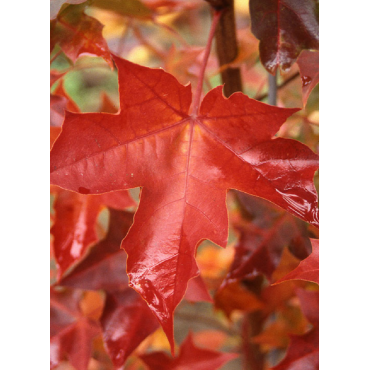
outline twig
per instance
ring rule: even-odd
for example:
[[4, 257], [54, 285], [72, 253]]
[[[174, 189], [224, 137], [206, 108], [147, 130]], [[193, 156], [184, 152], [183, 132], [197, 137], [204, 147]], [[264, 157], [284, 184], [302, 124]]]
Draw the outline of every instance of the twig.
[[204, 53], [204, 57], [202, 62], [201, 69], [199, 77], [198, 82], [194, 96], [192, 114], [197, 116], [199, 110], [201, 94], [202, 92], [204, 75], [211, 49], [212, 43], [216, 28], [221, 16], [222, 12], [217, 10], [214, 14], [210, 31], [206, 47]]
[[[300, 75], [299, 72], [296, 72], [295, 74], [291, 76], [282, 83], [281, 84], [277, 86], [277, 90], [278, 90], [284, 87], [292, 81], [296, 79]], [[268, 97], [268, 93], [264, 93], [264, 94], [259, 95], [254, 98], [256, 100], [261, 101]]]
[[[238, 55], [238, 47], [236, 35], [234, 5], [234, 0], [206, 0], [214, 9], [223, 10], [223, 13], [216, 31], [216, 46], [219, 65], [222, 69], [223, 65], [228, 65], [235, 61]], [[228, 67], [221, 70], [222, 81], [225, 85], [224, 90], [225, 97], [229, 97], [233, 92], [242, 91], [242, 83], [240, 69], [233, 67]]]
[[276, 106], [277, 102], [277, 71], [275, 75], [268, 74], [268, 104], [275, 106]]

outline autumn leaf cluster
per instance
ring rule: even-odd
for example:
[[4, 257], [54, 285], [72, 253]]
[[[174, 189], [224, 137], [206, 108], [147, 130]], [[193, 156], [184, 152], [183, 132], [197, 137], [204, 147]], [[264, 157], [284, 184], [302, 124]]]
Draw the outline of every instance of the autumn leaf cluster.
[[[210, 26], [208, 20], [213, 17], [212, 27], [221, 27], [224, 11], [210, 1], [144, 0], [117, 1], [51, 1], [51, 157], [50, 161], [51, 179], [51, 368], [70, 366], [78, 370], [101, 369], [269, 369], [318, 368], [318, 250], [318, 89], [318, 9], [316, 1], [249, 1], [249, 7], [235, 0], [236, 33], [240, 53], [229, 65], [219, 65], [218, 53], [212, 52], [207, 62], [206, 44]], [[238, 70], [245, 90], [225, 97], [219, 75], [229, 69]], [[276, 105], [269, 105], [264, 102], [269, 74], [275, 74], [278, 91]]]

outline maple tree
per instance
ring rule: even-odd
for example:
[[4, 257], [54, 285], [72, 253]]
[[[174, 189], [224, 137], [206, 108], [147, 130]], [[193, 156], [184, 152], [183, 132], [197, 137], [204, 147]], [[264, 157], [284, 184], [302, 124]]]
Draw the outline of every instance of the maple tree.
[[[315, 87], [318, 82], [318, 9], [316, 1], [250, 1], [248, 10], [243, 15], [250, 23], [244, 32], [248, 35], [248, 43], [240, 42], [234, 19], [243, 5], [230, 0], [186, 1], [55, 1], [51, 0], [51, 177], [52, 211], [51, 366], [58, 367], [67, 361], [78, 370], [94, 368], [161, 369], [200, 368], [293, 369], [295, 365], [318, 369], [318, 305], [313, 303], [318, 295], [318, 198], [314, 181], [318, 167]], [[200, 49], [191, 26], [206, 14], [212, 14], [211, 27], [202, 26], [208, 37]], [[302, 82], [302, 94], [293, 100], [288, 87], [299, 87], [298, 66]], [[268, 73], [278, 75], [281, 83], [267, 89], [266, 80]], [[147, 34], [148, 25], [162, 37], [164, 52], [158, 45], [158, 36]], [[146, 63], [135, 59], [135, 50], [146, 51]], [[208, 307], [207, 316], [191, 311], [195, 307]], [[274, 102], [270, 92], [279, 90], [279, 100]], [[262, 88], [266, 90], [271, 104], [265, 104]], [[215, 330], [220, 341], [211, 339], [210, 329]], [[181, 27], [185, 24], [190, 28], [186, 39]], [[217, 56], [212, 53], [212, 42], [215, 37]], [[224, 87], [214, 79], [221, 74]], [[243, 85], [254, 98], [242, 93]], [[227, 252], [227, 259], [216, 257]], [[88, 93], [90, 83], [95, 91]], [[170, 350], [172, 358], [163, 351]], [[185, 83], [190, 79], [195, 86]]]

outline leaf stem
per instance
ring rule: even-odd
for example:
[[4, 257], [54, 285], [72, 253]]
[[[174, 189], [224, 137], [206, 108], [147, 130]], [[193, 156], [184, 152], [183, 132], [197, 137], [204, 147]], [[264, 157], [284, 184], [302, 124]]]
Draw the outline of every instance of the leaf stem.
[[269, 84], [268, 93], [268, 104], [271, 105], [276, 106], [277, 102], [277, 76], [278, 72], [276, 71], [275, 75], [268, 74], [268, 86]]
[[201, 96], [205, 71], [210, 53], [213, 39], [217, 25], [223, 11], [215, 11], [213, 18], [211, 27], [208, 39], [204, 53], [204, 57], [202, 62], [201, 69], [195, 93], [194, 98], [192, 113], [193, 116], [197, 115], [199, 110]]

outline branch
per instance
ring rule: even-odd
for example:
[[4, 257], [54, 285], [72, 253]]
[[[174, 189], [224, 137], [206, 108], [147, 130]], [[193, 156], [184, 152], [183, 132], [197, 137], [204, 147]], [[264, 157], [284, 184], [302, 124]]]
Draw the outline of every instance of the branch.
[[276, 106], [277, 102], [277, 73], [276, 71], [275, 75], [268, 74], [268, 104], [271, 105]]
[[198, 82], [194, 96], [193, 110], [192, 108], [193, 115], [197, 115], [199, 109], [202, 90], [205, 71], [210, 53], [213, 39], [217, 25], [219, 21], [223, 11], [216, 11], [213, 17], [212, 23], [207, 43], [204, 53], [203, 62], [202, 60], [200, 75], [199, 74]]
[[[216, 10], [222, 10], [223, 12], [216, 30], [216, 42], [217, 54], [220, 68], [221, 66], [232, 63], [238, 57], [238, 48], [235, 25], [234, 4], [234, 0], [205, 0]], [[238, 68], [228, 67], [221, 72], [222, 81], [225, 85], [224, 90], [225, 97], [229, 97], [233, 92], [242, 91], [242, 83], [240, 69]]]
[[[284, 81], [284, 82], [277, 86], [277, 90], [278, 90], [284, 87], [301, 75], [297, 71], [296, 73]], [[254, 98], [256, 100], [261, 101], [268, 97], [268, 93], [264, 93], [264, 94], [259, 95]]]

